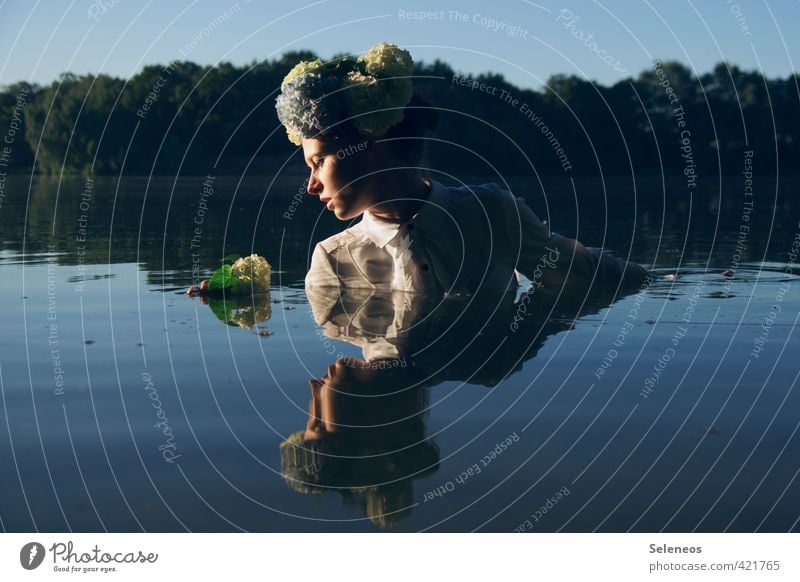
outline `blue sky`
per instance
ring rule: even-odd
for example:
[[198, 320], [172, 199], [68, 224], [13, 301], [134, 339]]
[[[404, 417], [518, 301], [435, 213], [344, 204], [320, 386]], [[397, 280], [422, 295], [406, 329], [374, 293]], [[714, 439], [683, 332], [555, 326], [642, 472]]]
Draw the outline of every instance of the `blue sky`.
[[[574, 74], [606, 84], [649, 67], [654, 59], [678, 59], [702, 74], [723, 59], [744, 68], [762, 70], [768, 77], [784, 77], [800, 68], [800, 36], [791, 31], [800, 23], [800, 3], [796, 0], [582, 0], [426, 1], [300, 0], [293, 2], [254, 0], [0, 0], [0, 86], [19, 80], [48, 83], [63, 71], [105, 73], [126, 78], [147, 64], [165, 63], [177, 58], [208, 65], [227, 60], [239, 65], [255, 60], [272, 59], [289, 50], [309, 49], [326, 58], [338, 52], [360, 53], [382, 40], [392, 42], [410, 50], [415, 60], [432, 61], [438, 57], [463, 73], [500, 72], [518, 86], [539, 88], [553, 74]], [[417, 10], [430, 12], [424, 20], [414, 14]]]

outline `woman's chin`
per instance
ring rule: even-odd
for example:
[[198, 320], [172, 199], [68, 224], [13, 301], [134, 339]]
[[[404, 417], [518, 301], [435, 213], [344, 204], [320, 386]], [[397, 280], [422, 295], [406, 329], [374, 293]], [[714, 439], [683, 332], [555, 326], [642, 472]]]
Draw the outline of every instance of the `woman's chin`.
[[344, 221], [349, 220], [353, 218], [358, 215], [353, 215], [351, 211], [348, 211], [348, 209], [335, 206], [334, 205], [331, 209], [334, 213], [337, 219]]

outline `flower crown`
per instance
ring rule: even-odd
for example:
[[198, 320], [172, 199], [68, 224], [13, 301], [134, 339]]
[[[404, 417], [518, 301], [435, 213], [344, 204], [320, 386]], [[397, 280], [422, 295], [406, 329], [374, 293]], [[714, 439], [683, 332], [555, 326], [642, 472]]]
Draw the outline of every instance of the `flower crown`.
[[413, 93], [411, 80], [413, 61], [409, 52], [385, 42], [371, 48], [364, 56], [354, 60], [347, 58], [325, 63], [318, 59], [300, 62], [286, 75], [281, 85], [281, 93], [275, 102], [279, 120], [286, 128], [289, 140], [296, 145], [301, 145], [302, 139], [330, 135], [341, 135], [354, 128], [361, 136], [380, 137], [404, 118], [403, 108], [410, 102]]

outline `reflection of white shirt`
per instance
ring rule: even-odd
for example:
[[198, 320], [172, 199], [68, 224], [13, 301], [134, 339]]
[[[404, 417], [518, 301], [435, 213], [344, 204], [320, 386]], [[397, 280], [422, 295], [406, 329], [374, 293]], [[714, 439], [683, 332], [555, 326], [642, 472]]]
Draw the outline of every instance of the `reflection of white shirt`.
[[403, 357], [407, 354], [405, 347], [408, 334], [424, 313], [432, 308], [425, 295], [414, 293], [374, 291], [370, 289], [350, 289], [339, 291], [328, 288], [311, 286], [306, 289], [307, 297], [316, 323], [323, 328], [326, 336], [335, 339], [343, 340], [362, 348], [365, 361]]
[[[517, 285], [519, 272], [532, 279], [535, 272], [540, 276], [544, 265], [555, 274], [557, 269], [561, 276], [575, 268], [590, 281], [594, 260], [574, 252], [574, 241], [550, 233], [524, 201], [493, 183], [475, 186], [447, 187], [432, 180], [429, 197], [414, 217], [405, 224], [387, 222], [365, 211], [359, 223], [319, 243], [315, 248], [306, 280], [307, 287], [322, 286], [446, 294], [501, 293]], [[552, 256], [558, 256], [558, 266], [553, 263]], [[541, 262], [544, 256], [551, 256], [550, 261]]]

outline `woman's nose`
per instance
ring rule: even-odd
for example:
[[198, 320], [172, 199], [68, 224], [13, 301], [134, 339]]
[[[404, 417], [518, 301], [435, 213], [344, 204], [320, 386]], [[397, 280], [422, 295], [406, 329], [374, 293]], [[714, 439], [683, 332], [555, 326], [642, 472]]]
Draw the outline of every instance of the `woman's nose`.
[[319, 195], [321, 192], [321, 182], [312, 174], [308, 181], [307, 190], [309, 194], [314, 195]]

